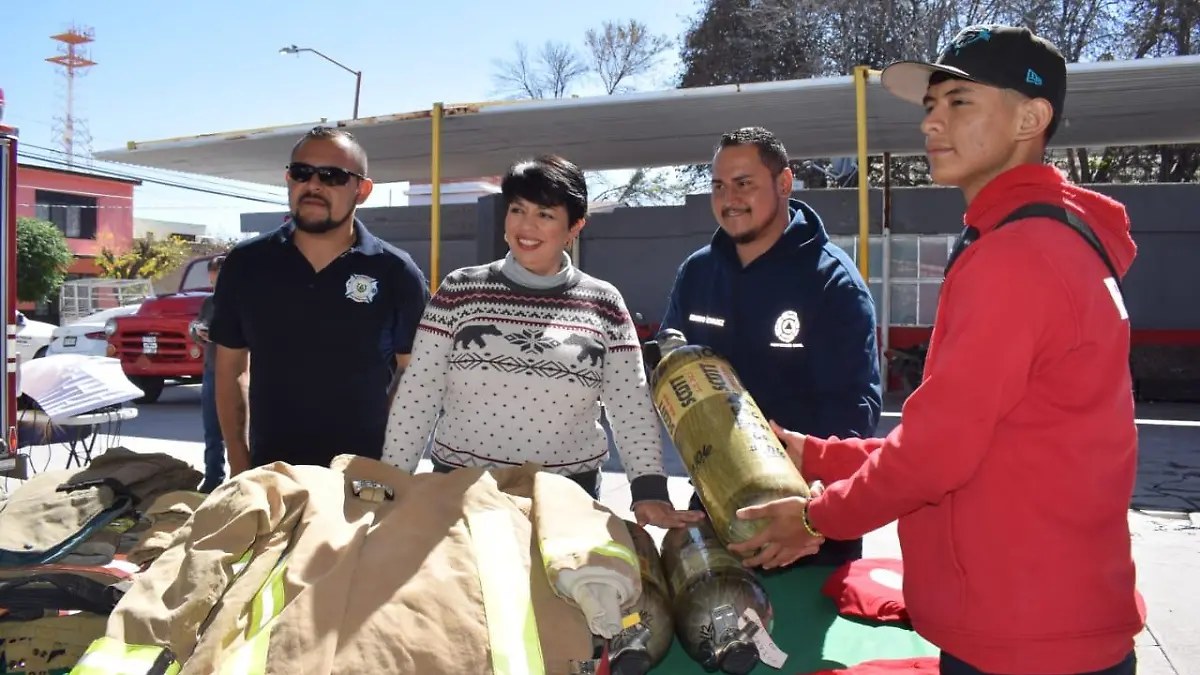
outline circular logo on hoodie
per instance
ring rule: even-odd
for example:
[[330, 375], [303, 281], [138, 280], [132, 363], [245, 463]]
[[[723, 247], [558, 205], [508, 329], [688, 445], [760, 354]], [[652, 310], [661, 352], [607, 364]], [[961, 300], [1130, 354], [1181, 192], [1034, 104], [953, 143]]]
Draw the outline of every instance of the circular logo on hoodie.
[[776, 337], [780, 342], [787, 343], [791, 343], [799, 336], [800, 330], [800, 321], [797, 313], [793, 310], [787, 310], [778, 317], [774, 325], [774, 332]]

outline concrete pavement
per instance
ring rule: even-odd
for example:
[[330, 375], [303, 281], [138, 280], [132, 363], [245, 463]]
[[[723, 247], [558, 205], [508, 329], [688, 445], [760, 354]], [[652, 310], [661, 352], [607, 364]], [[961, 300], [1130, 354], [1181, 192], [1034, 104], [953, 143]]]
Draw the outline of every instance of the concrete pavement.
[[[1139, 474], [1130, 519], [1135, 557], [1139, 571], [1139, 587], [1149, 608], [1148, 628], [1138, 638], [1139, 672], [1143, 675], [1200, 675], [1200, 577], [1191, 566], [1200, 563], [1200, 406], [1147, 405], [1139, 408]], [[101, 438], [97, 446], [120, 443], [133, 450], [166, 452], [202, 469], [203, 451], [197, 387], [168, 388], [159, 404], [140, 407], [140, 417], [123, 425], [123, 438]], [[630, 518], [628, 482], [615, 455], [605, 467], [602, 485], [602, 501], [618, 514]], [[900, 556], [894, 524], [867, 535], [864, 548], [867, 556]], [[691, 490], [679, 458], [669, 452], [670, 489], [677, 506], [685, 506]], [[66, 462], [65, 448], [34, 448], [35, 468], [60, 467]], [[889, 431], [898, 420], [898, 412], [886, 413], [879, 432]], [[17, 485], [0, 480], [0, 488], [10, 491]], [[656, 539], [661, 539], [662, 531], [649, 528]], [[428, 470], [428, 460], [423, 460], [422, 470]]]

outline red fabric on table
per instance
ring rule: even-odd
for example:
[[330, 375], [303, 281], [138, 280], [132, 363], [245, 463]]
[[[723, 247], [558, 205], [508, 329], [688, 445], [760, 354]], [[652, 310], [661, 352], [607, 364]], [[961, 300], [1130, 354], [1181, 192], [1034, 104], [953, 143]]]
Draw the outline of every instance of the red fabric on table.
[[822, 592], [834, 601], [840, 614], [850, 616], [886, 622], [907, 622], [908, 618], [902, 590], [903, 565], [901, 560], [888, 558], [870, 558], [852, 561], [835, 570], [822, 587]]

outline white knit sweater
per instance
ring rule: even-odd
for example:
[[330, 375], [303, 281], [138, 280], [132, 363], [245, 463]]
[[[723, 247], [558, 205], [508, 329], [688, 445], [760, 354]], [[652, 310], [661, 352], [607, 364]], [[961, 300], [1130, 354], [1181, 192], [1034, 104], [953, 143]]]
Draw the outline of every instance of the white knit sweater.
[[402, 469], [414, 472], [432, 428], [434, 457], [447, 465], [495, 467], [535, 462], [556, 473], [570, 475], [598, 469], [607, 457], [607, 437], [599, 421], [603, 401], [625, 470], [633, 485], [634, 499], [667, 499], [659, 424], [648, 388], [637, 334], [622, 297], [615, 287], [570, 267], [561, 273], [562, 283], [551, 289], [538, 289], [516, 283], [504, 270], [511, 260], [457, 270], [449, 275], [428, 304], [417, 332], [410, 363], [401, 380], [391, 410], [382, 459]]

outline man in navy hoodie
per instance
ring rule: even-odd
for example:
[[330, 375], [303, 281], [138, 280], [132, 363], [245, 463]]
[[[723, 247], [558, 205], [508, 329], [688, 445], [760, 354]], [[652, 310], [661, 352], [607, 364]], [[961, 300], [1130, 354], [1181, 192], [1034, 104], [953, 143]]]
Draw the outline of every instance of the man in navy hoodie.
[[[766, 417], [782, 427], [811, 435], [868, 438], [874, 434], [881, 410], [881, 390], [874, 305], [868, 287], [845, 252], [831, 243], [818, 215], [805, 203], [791, 198], [793, 176], [783, 144], [767, 129], [749, 126], [723, 135], [717, 147], [712, 166], [712, 209], [720, 226], [710, 244], [690, 255], [679, 268], [661, 328], [681, 330], [690, 343], [708, 345], [730, 362]], [[801, 559], [808, 564], [837, 564], [862, 557], [862, 538], [846, 541], [826, 540], [816, 555]], [[693, 495], [691, 509], [703, 508]]]

